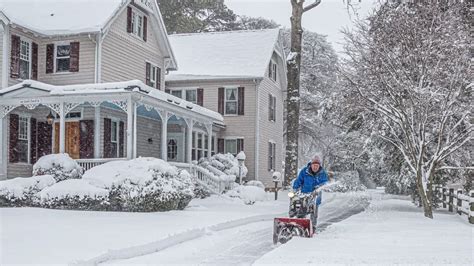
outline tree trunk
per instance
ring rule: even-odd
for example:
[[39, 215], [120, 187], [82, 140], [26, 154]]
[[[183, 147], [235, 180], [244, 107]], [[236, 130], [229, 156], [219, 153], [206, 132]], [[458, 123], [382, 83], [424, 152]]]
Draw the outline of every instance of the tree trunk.
[[301, 20], [303, 12], [303, 5], [304, 1], [292, 1], [291, 31], [291, 53], [295, 55], [292, 60], [287, 60], [287, 78], [288, 82], [287, 95], [287, 138], [285, 164], [285, 184], [288, 186], [291, 180], [297, 177], [298, 163], [298, 149], [299, 127], [299, 110], [300, 106], [299, 91], [301, 57], [302, 31]]
[[[421, 174], [422, 169], [418, 169], [417, 174], [417, 187], [424, 211], [424, 216], [428, 218], [433, 218], [432, 207], [431, 201], [429, 199], [427, 193], [424, 188], [423, 185], [423, 177], [422, 172]], [[428, 195], [429, 193], [429, 188], [431, 185], [428, 181], [427, 187]]]

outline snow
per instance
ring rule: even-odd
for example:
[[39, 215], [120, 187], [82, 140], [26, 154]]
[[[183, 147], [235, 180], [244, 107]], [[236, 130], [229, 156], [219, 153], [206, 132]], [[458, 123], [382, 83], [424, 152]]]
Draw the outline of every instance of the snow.
[[[83, 174], [83, 179], [95, 186], [108, 189], [123, 183], [127, 180], [133, 184], [144, 185], [149, 181], [154, 180], [154, 174], [158, 172], [175, 176], [178, 175], [177, 168], [160, 159], [148, 157], [144, 157], [131, 160], [123, 161], [112, 161], [92, 168]], [[184, 173], [189, 176], [188, 172]]]
[[264, 201], [268, 199], [272, 196], [265, 192], [263, 188], [257, 186], [247, 185], [240, 185], [227, 192], [226, 195], [231, 196], [229, 197], [239, 198], [246, 204], [253, 204], [258, 201]]
[[236, 157], [236, 158], [239, 162], [241, 160], [245, 161], [246, 160], [246, 156], [244, 152], [242, 151], [238, 153]]
[[69, 179], [55, 184], [42, 190], [39, 194], [41, 200], [46, 201], [54, 199], [58, 199], [69, 198], [77, 196], [80, 198], [84, 198], [87, 197], [95, 199], [96, 198], [107, 198], [109, 194], [108, 190], [96, 187], [90, 184], [84, 179]]
[[37, 176], [25, 178], [26, 177], [19, 177], [3, 181], [0, 182], [0, 196], [7, 198], [17, 198], [22, 199], [28, 193], [34, 190], [38, 191], [52, 185], [56, 182], [54, 178], [50, 175], [43, 175], [41, 176]]
[[167, 81], [172, 80], [182, 80], [184, 74], [188, 78], [207, 79], [237, 77], [235, 78], [264, 77], [266, 71], [274, 48], [277, 43], [279, 33], [279, 29], [264, 30], [236, 31], [188, 34], [175, 34], [169, 36], [170, 42], [179, 65], [179, 69], [166, 77]]
[[83, 33], [99, 32], [123, 4], [123, 0], [42, 0], [2, 0], [0, 3], [0, 9], [12, 23], [22, 26], [44, 35], [63, 35]]
[[78, 165], [76, 161], [71, 158], [67, 153], [62, 153], [64, 154], [52, 154], [44, 156], [43, 156], [35, 163], [33, 167], [33, 171], [37, 170], [38, 169], [49, 169], [61, 167], [63, 171], [69, 172], [75, 169], [80, 172], [82, 168]]

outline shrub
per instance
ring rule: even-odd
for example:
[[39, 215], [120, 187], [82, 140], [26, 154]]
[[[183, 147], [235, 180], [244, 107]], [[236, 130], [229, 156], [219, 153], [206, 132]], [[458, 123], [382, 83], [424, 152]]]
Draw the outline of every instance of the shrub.
[[76, 161], [70, 158], [68, 154], [52, 154], [41, 157], [34, 165], [33, 168], [33, 176], [44, 175], [50, 175], [54, 177], [57, 182], [64, 180], [81, 178], [83, 171], [82, 167], [79, 166]]
[[255, 186], [236, 186], [235, 188], [227, 192], [226, 195], [230, 197], [236, 198], [240, 198], [245, 204], [250, 205], [254, 204], [257, 201], [265, 201], [267, 198], [267, 193], [262, 188]]
[[44, 175], [42, 176], [38, 176], [25, 178], [21, 177], [16, 178], [3, 181], [0, 181], [0, 207], [5, 207], [38, 206], [39, 204], [39, 200], [36, 194], [43, 189], [56, 183], [55, 179], [50, 175]]

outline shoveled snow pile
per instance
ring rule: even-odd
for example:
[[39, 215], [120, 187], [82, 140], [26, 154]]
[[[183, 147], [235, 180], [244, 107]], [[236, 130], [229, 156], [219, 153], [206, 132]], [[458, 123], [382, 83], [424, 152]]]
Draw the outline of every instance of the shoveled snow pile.
[[80, 178], [83, 172], [83, 168], [79, 166], [75, 160], [71, 158], [68, 154], [64, 153], [65, 154], [52, 154], [41, 157], [33, 166], [33, 176], [44, 175], [51, 175], [58, 181], [69, 179]]
[[332, 192], [339, 192], [358, 191], [362, 191], [366, 190], [366, 188], [360, 181], [359, 176], [357, 171], [349, 171], [345, 172], [336, 172], [335, 177], [334, 175], [335, 181], [331, 186], [329, 186], [323, 190], [325, 191]]
[[253, 204], [258, 201], [265, 201], [268, 199], [267, 194], [262, 188], [255, 186], [249, 186], [243, 185], [241, 186], [237, 186], [233, 189], [227, 192], [225, 195], [235, 198], [240, 198], [245, 204], [249, 205]]
[[262, 189], [265, 189], [265, 187], [263, 183], [260, 181], [252, 180], [247, 182], [246, 181], [245, 186], [253, 186], [258, 187]]
[[43, 189], [56, 183], [55, 179], [50, 175], [41, 175], [43, 176], [28, 177], [30, 178], [19, 177], [3, 181], [0, 181], [0, 206], [24, 206], [35, 205], [39, 202], [37, 202], [36, 194]]

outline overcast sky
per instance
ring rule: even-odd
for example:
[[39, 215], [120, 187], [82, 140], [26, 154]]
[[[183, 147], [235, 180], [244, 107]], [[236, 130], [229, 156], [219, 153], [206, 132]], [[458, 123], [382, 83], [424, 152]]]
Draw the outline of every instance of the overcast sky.
[[[344, 27], [350, 27], [351, 21], [355, 16], [353, 12], [349, 12], [346, 5], [343, 0], [322, 0], [321, 4], [308, 12], [304, 13], [302, 23], [303, 27], [315, 32], [326, 35], [328, 39], [333, 45], [336, 51], [342, 51], [342, 46], [343, 38], [340, 30]], [[279, 24], [286, 27], [290, 27], [291, 5], [290, 0], [225, 0], [225, 4], [238, 15], [245, 15], [255, 17], [262, 17], [274, 20]], [[360, 4], [357, 0], [352, 0], [359, 16], [364, 17], [375, 7], [376, 0], [362, 0]], [[306, 0], [306, 5], [314, 0]]]

